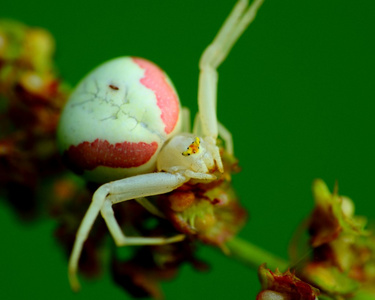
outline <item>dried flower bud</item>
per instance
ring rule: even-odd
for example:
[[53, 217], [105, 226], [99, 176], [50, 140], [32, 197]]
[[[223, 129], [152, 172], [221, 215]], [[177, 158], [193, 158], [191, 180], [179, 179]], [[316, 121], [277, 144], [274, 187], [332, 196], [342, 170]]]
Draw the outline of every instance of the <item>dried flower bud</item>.
[[326, 185], [323, 181], [318, 179], [314, 181], [313, 188], [313, 192], [316, 204], [308, 224], [308, 228], [310, 236], [309, 247], [311, 249], [298, 250], [297, 244], [301, 244], [302, 236], [294, 240], [295, 245], [292, 245], [293, 249], [297, 250], [297, 254], [293, 254], [292, 261], [297, 261], [305, 255], [306, 251], [311, 251], [311, 257], [306, 257], [300, 265], [298, 274], [315, 286], [317, 286], [325, 294], [334, 297], [350, 297], [362, 290], [366, 290], [375, 284], [375, 237], [368, 231], [364, 229], [366, 222], [366, 218], [354, 215], [355, 209], [353, 202], [350, 198], [338, 195], [337, 183], [332, 194]]
[[238, 232], [245, 222], [247, 214], [238, 202], [237, 197], [231, 185], [231, 174], [238, 171], [237, 160], [226, 152], [222, 150], [222, 157], [225, 168], [225, 172], [220, 179], [208, 184], [194, 184], [188, 183], [166, 195], [161, 195], [158, 199], [159, 206], [163, 209], [165, 214], [178, 230], [186, 234], [197, 238], [206, 243], [218, 246], [225, 250], [225, 243]]
[[262, 288], [262, 291], [258, 295], [256, 299], [261, 300], [315, 300], [319, 294], [319, 290], [305, 282], [296, 277], [296, 275], [288, 270], [282, 274], [278, 269], [274, 272], [268, 270], [264, 264], [259, 267], [258, 273]]

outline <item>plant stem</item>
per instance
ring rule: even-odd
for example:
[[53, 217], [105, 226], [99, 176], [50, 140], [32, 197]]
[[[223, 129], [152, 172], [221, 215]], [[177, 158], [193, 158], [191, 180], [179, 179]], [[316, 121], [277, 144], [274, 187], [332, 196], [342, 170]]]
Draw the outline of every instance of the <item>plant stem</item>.
[[238, 260], [248, 266], [256, 269], [262, 264], [266, 263], [268, 269], [275, 270], [277, 267], [280, 271], [284, 271], [289, 267], [289, 263], [285, 260], [276, 256], [273, 254], [238, 237], [234, 237], [234, 238], [227, 242], [226, 245], [229, 250], [229, 256], [230, 256]]

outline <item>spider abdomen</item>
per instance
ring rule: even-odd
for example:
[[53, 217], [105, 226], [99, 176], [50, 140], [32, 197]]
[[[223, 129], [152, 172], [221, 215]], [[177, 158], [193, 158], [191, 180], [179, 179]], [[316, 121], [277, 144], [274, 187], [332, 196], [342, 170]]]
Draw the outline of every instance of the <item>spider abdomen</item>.
[[58, 132], [58, 141], [65, 163], [75, 172], [83, 175], [92, 180], [102, 182], [154, 171], [156, 158], [164, 142], [180, 128], [180, 103], [176, 92], [167, 75], [153, 63], [141, 58], [127, 57], [121, 57], [109, 61], [96, 68], [81, 81], [73, 92], [66, 105], [61, 116]]

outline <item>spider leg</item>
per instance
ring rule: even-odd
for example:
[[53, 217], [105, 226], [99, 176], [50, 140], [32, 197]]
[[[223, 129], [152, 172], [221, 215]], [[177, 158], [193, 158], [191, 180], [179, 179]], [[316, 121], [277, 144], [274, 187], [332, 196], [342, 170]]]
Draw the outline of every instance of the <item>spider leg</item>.
[[184, 174], [188, 177], [192, 179], [204, 180], [211, 181], [217, 179], [215, 175], [203, 173], [194, 172], [194, 171], [187, 169], [189, 170], [185, 170]]
[[193, 124], [193, 129], [192, 131], [194, 135], [199, 136], [203, 136], [202, 128], [201, 123], [199, 112], [197, 113], [196, 113]]
[[165, 219], [166, 217], [162, 211], [161, 211], [152, 203], [146, 197], [142, 197], [140, 198], [136, 198], [135, 201], [145, 208], [147, 211], [156, 216], [161, 218]]
[[100, 212], [105, 220], [110, 231], [117, 245], [131, 245], [162, 244], [180, 241], [184, 238], [182, 234], [171, 238], [163, 238], [125, 237], [114, 216], [112, 205], [121, 202], [138, 198], [170, 192], [190, 179], [179, 174], [161, 173], [162, 172], [139, 175], [111, 182], [103, 185], [94, 193], [92, 201], [80, 225], [69, 261], [68, 274], [70, 284], [73, 290], [79, 290], [80, 286], [77, 276], [78, 263], [84, 243], [87, 238], [95, 220]]
[[190, 121], [190, 112], [189, 108], [185, 107], [183, 107], [181, 108], [182, 114], [181, 112], [182, 117], [182, 121], [181, 132], [190, 132], [191, 128]]
[[[218, 128], [218, 133], [224, 141], [225, 143], [225, 148], [227, 152], [232, 156], [234, 152], [233, 147], [233, 141], [231, 132], [220, 122], [218, 120], [217, 124]], [[195, 117], [194, 122], [193, 131], [194, 135], [201, 136], [203, 135], [202, 130], [201, 121], [198, 112]]]
[[225, 148], [227, 152], [231, 155], [235, 154], [234, 153], [232, 134], [231, 133], [222, 123], [218, 122], [218, 132], [222, 139], [224, 140], [225, 144]]
[[[176, 242], [183, 240], [185, 236], [182, 234], [180, 234], [170, 238], [160, 237], [129, 237], [125, 236], [115, 218], [114, 213], [112, 206], [114, 203], [111, 201], [118, 200], [119, 197], [113, 197], [109, 196], [105, 201], [101, 211], [102, 216], [105, 221], [110, 232], [117, 246], [138, 245], [159, 245], [171, 243]], [[123, 200], [119, 202], [130, 200], [128, 198]]]
[[218, 127], [216, 114], [217, 84], [218, 76], [217, 69], [227, 56], [235, 43], [247, 27], [253, 20], [263, 0], [254, 0], [249, 7], [247, 0], [239, 0], [215, 37], [212, 43], [207, 47], [203, 53], [199, 64], [200, 70], [198, 93], [198, 102], [202, 128], [204, 136], [210, 137], [215, 141], [218, 134]]

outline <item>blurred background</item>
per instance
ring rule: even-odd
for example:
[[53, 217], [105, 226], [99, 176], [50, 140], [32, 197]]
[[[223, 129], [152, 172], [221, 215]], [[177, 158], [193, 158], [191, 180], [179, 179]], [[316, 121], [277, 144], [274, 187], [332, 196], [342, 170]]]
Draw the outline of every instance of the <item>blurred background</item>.
[[[375, 21], [375, 2], [371, 0], [355, 1], [274, 1], [266, 0], [255, 21], [236, 44], [228, 58], [219, 69], [218, 106], [218, 118], [233, 134], [235, 153], [239, 159], [242, 172], [234, 176], [233, 183], [243, 204], [249, 212], [249, 221], [239, 236], [287, 259], [287, 247], [293, 232], [313, 207], [311, 184], [315, 178], [322, 178], [332, 190], [337, 179], [340, 192], [354, 200], [357, 213], [375, 221], [374, 169], [375, 87]], [[204, 49], [211, 41], [236, 1], [193, 0], [187, 1], [119, 0], [107, 1], [14, 1], [6, 0], [1, 4], [0, 17], [18, 20], [28, 25], [46, 28], [55, 38], [57, 47], [56, 62], [60, 76], [73, 86], [89, 71], [103, 61], [122, 55], [140, 56], [155, 62], [167, 72], [177, 88], [182, 104], [190, 108], [193, 114], [198, 110], [196, 101], [199, 57]], [[0, 259], [0, 299], [131, 299], [121, 289], [113, 284], [107, 272], [95, 281], [82, 280], [82, 290], [77, 295], [71, 292], [66, 278], [67, 261], [53, 238], [54, 221], [46, 217], [31, 223], [22, 223], [13, 210], [1, 200], [0, 204], [1, 234]], [[210, 263], [211, 270], [200, 274], [186, 265], [174, 281], [162, 283], [166, 299], [254, 299], [259, 287], [256, 271], [241, 265], [207, 245], [199, 248], [199, 257]]]

